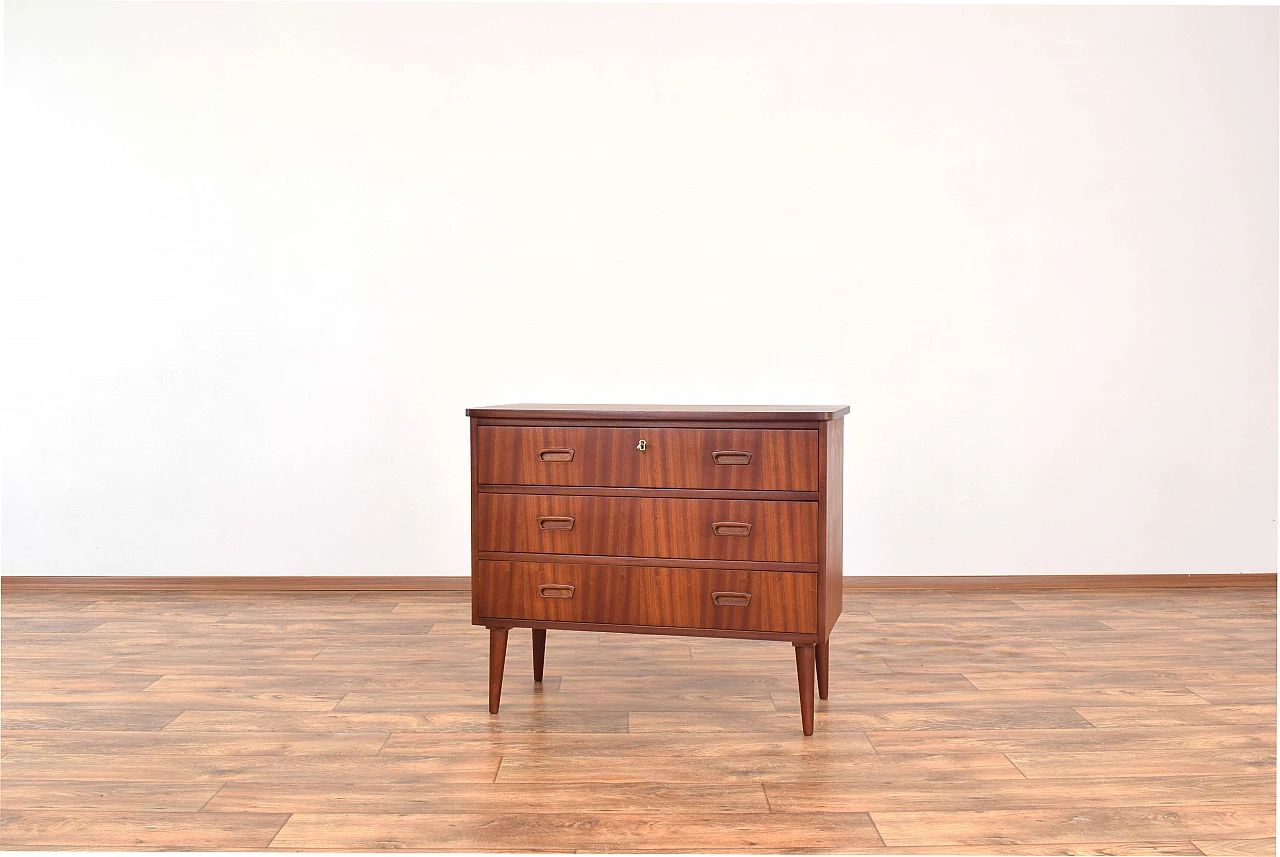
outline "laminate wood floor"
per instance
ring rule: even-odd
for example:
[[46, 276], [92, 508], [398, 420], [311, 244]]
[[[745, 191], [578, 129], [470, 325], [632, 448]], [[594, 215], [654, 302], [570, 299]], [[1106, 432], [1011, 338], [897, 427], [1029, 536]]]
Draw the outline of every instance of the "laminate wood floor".
[[0, 632], [0, 845], [7, 849], [321, 850], [1077, 854], [1275, 854], [1276, 591], [1268, 588], [1235, 589], [846, 592], [844, 616], [832, 636], [830, 700], [818, 701], [814, 736], [801, 736], [793, 648], [783, 643], [549, 632], [545, 683], [532, 683], [530, 632], [512, 631], [501, 714], [486, 712], [488, 632], [470, 625], [468, 593], [3, 593]]

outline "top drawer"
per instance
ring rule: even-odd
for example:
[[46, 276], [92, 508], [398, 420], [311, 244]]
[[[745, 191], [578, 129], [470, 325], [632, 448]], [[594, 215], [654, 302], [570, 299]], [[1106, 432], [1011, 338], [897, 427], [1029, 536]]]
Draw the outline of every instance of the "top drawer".
[[478, 478], [479, 484], [796, 491], [818, 491], [818, 446], [816, 430], [544, 427], [480, 426], [478, 430]]

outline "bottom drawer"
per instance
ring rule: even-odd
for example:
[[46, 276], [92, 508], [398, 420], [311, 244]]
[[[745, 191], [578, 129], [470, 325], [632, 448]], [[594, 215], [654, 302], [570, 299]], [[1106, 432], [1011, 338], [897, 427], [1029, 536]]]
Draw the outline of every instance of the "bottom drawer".
[[817, 574], [796, 572], [765, 572], [715, 569], [480, 561], [473, 593], [480, 619], [504, 619], [788, 633], [817, 633]]

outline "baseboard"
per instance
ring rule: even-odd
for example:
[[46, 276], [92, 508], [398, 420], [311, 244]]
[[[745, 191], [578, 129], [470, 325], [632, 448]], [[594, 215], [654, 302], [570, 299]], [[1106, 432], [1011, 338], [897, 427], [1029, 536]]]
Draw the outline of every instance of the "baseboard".
[[939, 590], [943, 591], [1025, 589], [1130, 589], [1177, 588], [1277, 587], [1277, 573], [1260, 573], [1256, 574], [1159, 574], [948, 576], [844, 576], [843, 581], [845, 590]]
[[[470, 577], [466, 576], [220, 577], [6, 576], [0, 579], [0, 590], [8, 592], [73, 590], [79, 591], [172, 591], [216, 593], [230, 591], [342, 591], [351, 592], [410, 591], [470, 591]], [[878, 576], [844, 577], [844, 589], [859, 591], [981, 591], [1023, 589], [1100, 589], [1277, 587], [1276, 573], [1258, 574], [1183, 574], [948, 576]]]
[[277, 576], [255, 577], [214, 576], [194, 577], [138, 577], [80, 576], [72, 577], [50, 576], [6, 576], [0, 579], [0, 591], [80, 590], [217, 592], [242, 591], [470, 591], [470, 576]]

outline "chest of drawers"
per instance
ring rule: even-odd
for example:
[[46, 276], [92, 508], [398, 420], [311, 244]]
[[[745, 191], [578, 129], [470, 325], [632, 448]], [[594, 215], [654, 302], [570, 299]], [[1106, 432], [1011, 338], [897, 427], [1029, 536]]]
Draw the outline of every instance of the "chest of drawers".
[[533, 628], [535, 682], [542, 679], [547, 629], [748, 638], [791, 642], [795, 648], [803, 732], [812, 735], [815, 672], [820, 696], [826, 699], [830, 633], [841, 612], [843, 419], [848, 407], [730, 407], [518, 404], [468, 409], [471, 426], [473, 623], [490, 629], [489, 709], [498, 713], [509, 629]]

